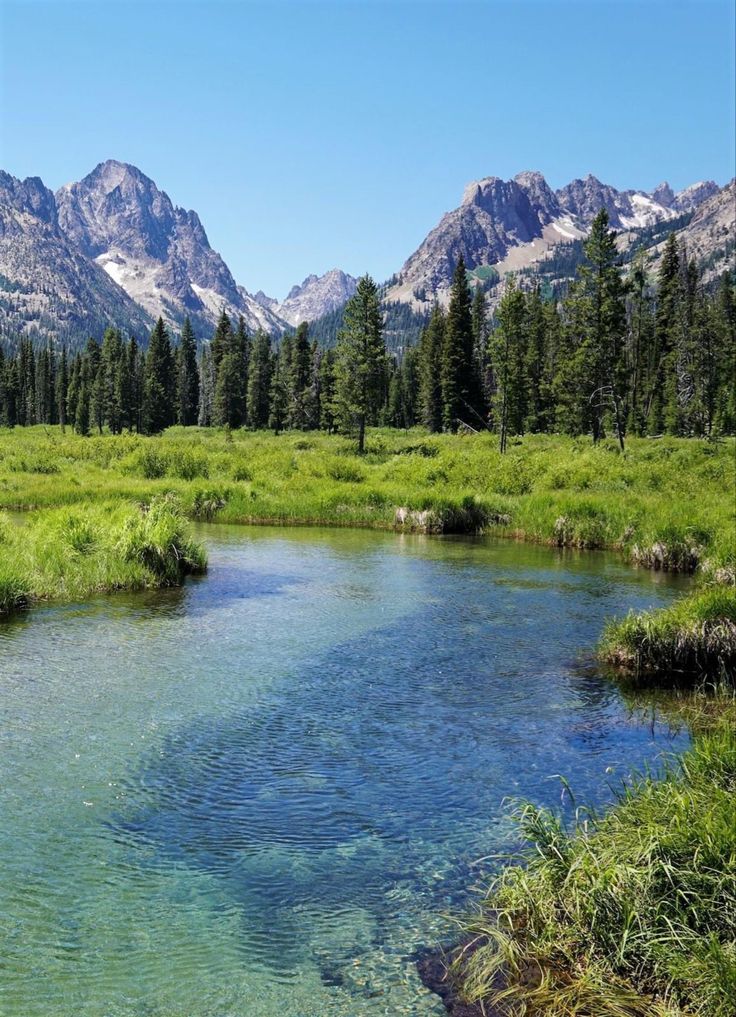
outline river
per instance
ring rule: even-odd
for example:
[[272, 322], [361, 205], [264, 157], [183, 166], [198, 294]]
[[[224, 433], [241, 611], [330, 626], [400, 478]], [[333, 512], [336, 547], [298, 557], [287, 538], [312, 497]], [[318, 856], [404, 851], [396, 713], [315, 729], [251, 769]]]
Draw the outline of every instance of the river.
[[442, 1006], [416, 977], [415, 952], [453, 934], [446, 915], [464, 907], [514, 839], [507, 799], [519, 796], [572, 810], [557, 774], [567, 778], [579, 802], [605, 804], [628, 773], [682, 746], [686, 738], [628, 706], [619, 690], [595, 670], [590, 655], [606, 618], [631, 608], [664, 605], [682, 588], [682, 581], [628, 568], [613, 555], [567, 552], [497, 540], [403, 536], [382, 533], [212, 526], [201, 529], [210, 553], [210, 571], [181, 589], [99, 598], [82, 605], [47, 605], [0, 625], [0, 1014], [10, 1017], [360, 1017], [443, 1014]]

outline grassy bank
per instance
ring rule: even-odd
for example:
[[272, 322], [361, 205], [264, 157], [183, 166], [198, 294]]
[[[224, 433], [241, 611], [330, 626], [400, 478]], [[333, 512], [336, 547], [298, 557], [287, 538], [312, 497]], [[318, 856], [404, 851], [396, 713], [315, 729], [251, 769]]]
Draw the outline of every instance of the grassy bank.
[[0, 516], [0, 615], [44, 599], [80, 600], [97, 593], [176, 585], [189, 573], [204, 570], [206, 563], [204, 552], [188, 535], [188, 523], [177, 504], [171, 498], [159, 497], [147, 505], [111, 504], [89, 504], [58, 509], [49, 509], [36, 513], [21, 525], [4, 514]]
[[566, 830], [557, 816], [526, 804], [518, 813], [522, 834], [531, 845], [517, 865], [506, 869], [492, 887], [478, 915], [464, 929], [476, 949], [467, 949], [457, 961], [465, 997], [512, 1015], [564, 1017], [732, 1017], [736, 1003], [736, 708], [732, 700], [696, 727], [693, 746], [657, 780], [645, 775], [621, 792], [618, 803], [602, 817], [582, 813], [574, 829]]
[[560, 546], [619, 549], [644, 566], [692, 571], [704, 562], [725, 575], [736, 567], [733, 527], [734, 440], [717, 443], [682, 439], [631, 439], [623, 456], [612, 441], [593, 447], [587, 438], [535, 435], [519, 440], [501, 457], [495, 435], [461, 436], [378, 430], [369, 432], [366, 456], [358, 457], [348, 439], [316, 433], [282, 435], [173, 428], [160, 437], [110, 436], [83, 438], [48, 427], [0, 432], [0, 508], [17, 509], [122, 499], [141, 501], [174, 490], [189, 516], [231, 522], [309, 523], [423, 530], [431, 532], [490, 530]]
[[640, 683], [664, 680], [668, 683], [697, 680], [704, 678], [732, 685], [736, 684], [736, 589], [732, 586], [706, 587], [666, 608], [658, 611], [633, 614], [622, 620], [613, 621], [606, 627], [601, 646], [601, 658], [624, 675]]

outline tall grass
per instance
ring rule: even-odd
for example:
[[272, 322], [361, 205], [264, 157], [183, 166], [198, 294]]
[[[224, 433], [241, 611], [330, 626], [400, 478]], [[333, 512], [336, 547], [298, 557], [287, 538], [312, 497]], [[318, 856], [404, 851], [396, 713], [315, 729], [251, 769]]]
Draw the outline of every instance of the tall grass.
[[48, 427], [0, 431], [0, 508], [16, 509], [119, 499], [149, 500], [156, 494], [175, 491], [192, 517], [207, 502], [209, 517], [229, 522], [309, 523], [393, 528], [411, 518], [414, 529], [423, 527], [416, 514], [425, 512], [428, 529], [483, 529], [561, 546], [619, 549], [645, 567], [691, 571], [705, 563], [716, 572], [736, 567], [736, 536], [733, 523], [734, 441], [715, 443], [686, 439], [631, 439], [623, 456], [612, 441], [593, 447], [588, 440], [535, 434], [515, 441], [503, 457], [493, 435], [433, 435], [377, 429], [369, 432], [366, 455], [358, 458], [346, 438], [317, 433], [272, 434], [176, 427], [153, 439], [130, 435], [83, 438]]
[[14, 523], [6, 516], [0, 520], [0, 615], [42, 599], [83, 599], [96, 593], [180, 584], [186, 574], [205, 569], [206, 560], [203, 550], [188, 534], [188, 524], [179, 507], [171, 498], [154, 498], [149, 505], [135, 506], [125, 503], [84, 504], [32, 513], [22, 525]]
[[526, 803], [516, 812], [522, 835], [529, 844], [518, 864], [504, 870], [465, 929], [475, 949], [463, 951], [455, 963], [466, 999], [500, 1007], [512, 1017], [733, 1017], [736, 1000], [736, 708], [732, 700], [710, 727], [697, 733], [692, 749], [670, 763], [661, 780], [643, 774], [620, 793], [618, 803], [603, 817], [580, 811], [572, 829], [567, 830], [559, 816]]
[[736, 685], [736, 589], [732, 586], [716, 586], [705, 588], [676, 602], [670, 607], [653, 612], [630, 614], [626, 619], [609, 622], [600, 645], [602, 659], [640, 682], [664, 678], [669, 684], [684, 678], [706, 678]]

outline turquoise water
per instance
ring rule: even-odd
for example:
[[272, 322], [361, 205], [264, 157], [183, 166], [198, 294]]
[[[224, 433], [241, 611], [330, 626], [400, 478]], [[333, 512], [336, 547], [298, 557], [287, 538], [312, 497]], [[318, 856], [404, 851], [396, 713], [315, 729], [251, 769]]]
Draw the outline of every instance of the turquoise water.
[[463, 906], [513, 837], [505, 801], [511, 795], [559, 805], [561, 773], [583, 801], [601, 803], [627, 772], [682, 744], [682, 738], [626, 707], [618, 690], [598, 675], [588, 660], [605, 618], [633, 607], [663, 604], [679, 589], [664, 577], [629, 570], [605, 554], [571, 555], [507, 542], [409, 537], [375, 533], [211, 527], [203, 531], [210, 550], [210, 573], [179, 590], [104, 598], [81, 606], [48, 606], [0, 627], [0, 1013], [9, 1017], [365, 1017], [402, 1014], [439, 1016], [443, 1009], [415, 976], [415, 951], [453, 934], [445, 916]]

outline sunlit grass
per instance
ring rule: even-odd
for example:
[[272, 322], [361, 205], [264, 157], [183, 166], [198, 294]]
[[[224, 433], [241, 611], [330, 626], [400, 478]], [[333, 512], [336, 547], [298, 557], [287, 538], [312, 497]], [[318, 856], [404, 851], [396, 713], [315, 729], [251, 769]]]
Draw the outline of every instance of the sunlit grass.
[[[352, 441], [322, 433], [273, 434], [174, 427], [158, 438], [129, 435], [83, 438], [51, 428], [29, 428], [0, 432], [0, 508], [17, 509], [122, 499], [141, 501], [171, 490], [179, 496], [185, 511], [195, 517], [202, 503], [210, 505], [210, 517], [227, 522], [278, 522], [394, 528], [398, 510], [426, 513], [434, 529], [494, 531], [561, 546], [617, 549], [644, 566], [690, 571], [706, 563], [713, 569], [731, 568], [736, 564], [733, 497], [735, 444], [732, 440], [716, 443], [685, 439], [631, 439], [623, 456], [613, 441], [593, 447], [589, 440], [535, 434], [514, 442], [505, 456], [499, 454], [495, 436], [428, 435], [420, 431], [373, 430], [369, 433], [366, 456], [356, 457]], [[409, 516], [405, 525], [417, 528], [416, 516]]]
[[601, 658], [639, 681], [665, 677], [670, 684], [685, 676], [695, 679], [704, 677], [736, 684], [736, 589], [732, 586], [714, 586], [704, 588], [660, 611], [631, 614], [625, 619], [610, 622], [605, 631], [601, 646]]
[[31, 513], [21, 526], [4, 515], [0, 521], [0, 614], [42, 599], [81, 600], [98, 593], [180, 584], [186, 574], [203, 570], [206, 564], [204, 550], [188, 535], [188, 523], [177, 504], [170, 498], [158, 498], [138, 506], [125, 503], [83, 504]]
[[512, 1017], [733, 1017], [736, 994], [736, 704], [720, 699], [717, 711], [698, 713], [693, 748], [667, 766], [663, 777], [640, 776], [620, 792], [618, 804], [601, 817], [580, 810], [572, 829], [567, 829], [559, 816], [529, 804], [519, 806], [516, 813], [527, 847], [518, 864], [503, 870], [478, 912], [463, 927], [474, 949], [464, 951], [456, 962], [466, 998], [500, 1006]]

